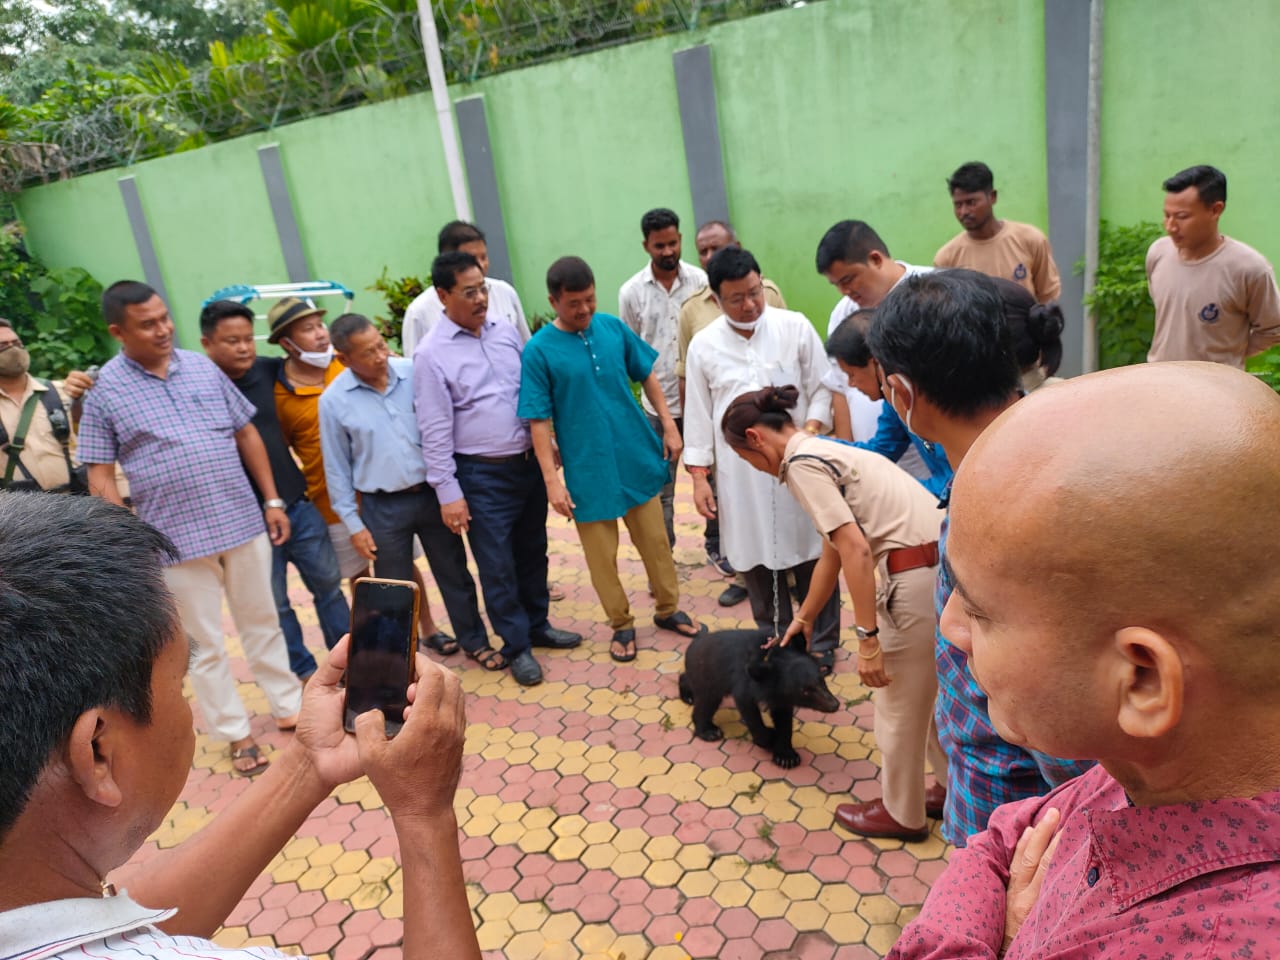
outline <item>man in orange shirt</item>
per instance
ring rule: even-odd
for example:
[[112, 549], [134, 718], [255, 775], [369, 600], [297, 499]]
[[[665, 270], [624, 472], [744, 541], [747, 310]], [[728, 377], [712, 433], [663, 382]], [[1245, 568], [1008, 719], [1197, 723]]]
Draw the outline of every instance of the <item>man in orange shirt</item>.
[[[328, 494], [321, 449], [319, 423], [319, 399], [324, 390], [345, 368], [335, 355], [324, 320], [326, 311], [304, 300], [290, 297], [279, 300], [268, 313], [269, 331], [268, 342], [278, 344], [286, 355], [275, 389], [277, 415], [286, 441], [300, 461], [307, 484], [308, 496], [325, 519], [343, 578], [353, 578], [368, 575], [368, 562], [356, 551], [346, 528], [332, 508]], [[437, 628], [431, 614], [421, 573], [415, 565], [413, 575], [424, 601], [420, 604], [419, 633], [422, 643], [445, 655], [457, 652], [458, 646], [455, 639]]]

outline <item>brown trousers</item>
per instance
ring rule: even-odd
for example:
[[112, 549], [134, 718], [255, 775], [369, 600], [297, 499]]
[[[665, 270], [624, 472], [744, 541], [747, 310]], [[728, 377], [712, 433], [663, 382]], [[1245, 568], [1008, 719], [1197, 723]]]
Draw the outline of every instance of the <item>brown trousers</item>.
[[[655, 600], [655, 617], [669, 617], [678, 610], [679, 591], [672, 551], [666, 535], [661, 499], [657, 496], [633, 508], [621, 517], [642, 560]], [[619, 541], [618, 520], [612, 519], [576, 523], [592, 584], [613, 630], [632, 628], [635, 619], [630, 610], [629, 601], [618, 574], [617, 557]]]

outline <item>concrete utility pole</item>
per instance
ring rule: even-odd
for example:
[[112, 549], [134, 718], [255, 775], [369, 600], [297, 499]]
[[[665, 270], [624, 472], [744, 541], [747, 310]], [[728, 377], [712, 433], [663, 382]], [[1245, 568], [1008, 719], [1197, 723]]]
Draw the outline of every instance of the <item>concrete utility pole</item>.
[[457, 219], [470, 222], [472, 217], [470, 201], [461, 160], [453, 115], [432, 7], [431, 0], [418, 0], [421, 34], [431, 87]]
[[[1087, 108], [1087, 150], [1084, 292], [1086, 298], [1092, 294], [1095, 286], [1099, 257], [1100, 201], [1100, 126], [1103, 26], [1104, 0], [1090, 0], [1088, 93]], [[1082, 349], [1082, 371], [1087, 373], [1098, 368], [1097, 315], [1093, 307], [1086, 307]]]

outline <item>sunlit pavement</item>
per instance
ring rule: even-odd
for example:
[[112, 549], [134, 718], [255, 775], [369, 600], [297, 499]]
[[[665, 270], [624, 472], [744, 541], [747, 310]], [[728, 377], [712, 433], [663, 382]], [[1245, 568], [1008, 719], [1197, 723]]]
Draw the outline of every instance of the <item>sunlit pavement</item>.
[[[935, 830], [926, 842], [869, 841], [832, 826], [836, 804], [880, 795], [870, 707], [846, 653], [829, 685], [846, 706], [834, 715], [799, 711], [795, 743], [804, 760], [795, 770], [782, 770], [748, 740], [731, 704], [718, 715], [727, 740], [715, 745], [691, 738], [690, 710], [676, 695], [685, 641], [651, 626], [653, 606], [638, 557], [623, 536], [622, 567], [637, 618], [639, 655], [631, 664], [613, 664], [608, 655], [608, 636], [571, 523], [552, 515], [551, 579], [567, 596], [553, 605], [552, 624], [588, 637], [575, 651], [536, 651], [547, 678], [541, 686], [524, 690], [506, 673], [488, 673], [459, 653], [444, 660], [460, 674], [469, 699], [464, 768], [456, 804], [465, 874], [481, 947], [487, 958], [569, 960], [580, 957], [619, 960], [870, 958], [885, 954], [944, 867], [948, 849]], [[370, 783], [363, 779], [335, 791], [253, 885], [215, 939], [225, 946], [264, 945], [336, 960], [400, 960], [405, 906], [392, 823]], [[250, 783], [232, 773], [227, 747], [200, 734], [191, 780], [166, 822], [139, 853], [136, 862], [191, 835]], [[714, 630], [752, 625], [747, 603], [725, 610], [715, 603], [726, 582], [703, 562], [702, 520], [694, 513], [686, 477], [677, 496], [677, 548], [684, 608]], [[257, 686], [242, 681], [241, 690], [263, 745], [283, 746]], [[323, 650], [309, 597], [295, 576], [291, 585], [309, 645]], [[236, 676], [246, 682], [250, 676], [232, 639]], [[431, 608], [443, 617], [443, 607], [433, 586]]]

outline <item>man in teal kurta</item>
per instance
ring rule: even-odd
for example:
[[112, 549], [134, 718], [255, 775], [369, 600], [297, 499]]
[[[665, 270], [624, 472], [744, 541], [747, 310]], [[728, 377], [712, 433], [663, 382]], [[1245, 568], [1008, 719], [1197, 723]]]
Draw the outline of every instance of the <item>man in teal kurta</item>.
[[[554, 262], [547, 275], [548, 294], [557, 318], [537, 333], [525, 347], [518, 414], [530, 422], [534, 449], [542, 470], [551, 507], [575, 521], [593, 585], [613, 629], [610, 654], [618, 663], [633, 660], [637, 652], [634, 619], [617, 571], [618, 518], [622, 519], [643, 562], [655, 600], [655, 626], [693, 637], [701, 630], [679, 607], [679, 589], [658, 495], [682, 449], [682, 441], [652, 369], [658, 353], [613, 316], [595, 312], [594, 277], [587, 263], [574, 256]], [[631, 391], [631, 382], [640, 382], [664, 427], [661, 442], [651, 430]], [[556, 441], [566, 480], [558, 476]]]

